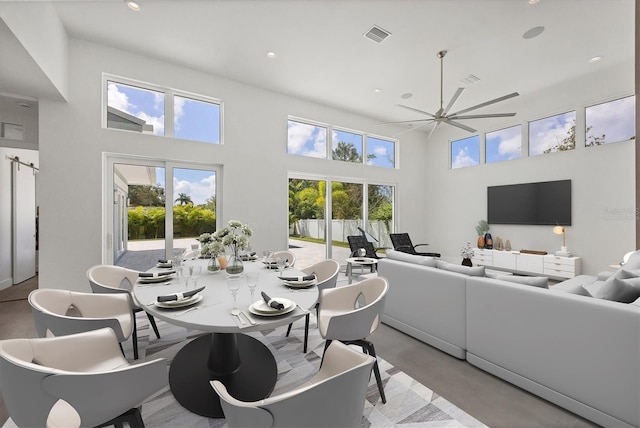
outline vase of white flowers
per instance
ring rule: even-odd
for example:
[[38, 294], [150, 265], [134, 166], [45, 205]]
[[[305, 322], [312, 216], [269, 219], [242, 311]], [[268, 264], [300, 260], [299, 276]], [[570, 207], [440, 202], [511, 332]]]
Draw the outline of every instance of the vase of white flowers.
[[472, 263], [473, 251], [470, 244], [470, 241], [467, 241], [466, 245], [461, 249], [461, 256], [463, 257], [462, 264], [462, 265], [467, 266], [472, 266], [473, 264]]
[[238, 251], [245, 249], [249, 246], [249, 238], [252, 234], [252, 229], [247, 225], [235, 220], [230, 220], [225, 228], [217, 231], [213, 234], [214, 239], [219, 242], [225, 247], [229, 247], [230, 255], [227, 261], [226, 271], [228, 276], [238, 276], [242, 274], [244, 267]]
[[201, 250], [201, 256], [210, 259], [207, 268], [209, 272], [214, 273], [218, 272], [222, 269], [217, 259], [220, 254], [224, 253], [224, 247], [221, 242], [212, 240], [205, 244], [203, 246]]

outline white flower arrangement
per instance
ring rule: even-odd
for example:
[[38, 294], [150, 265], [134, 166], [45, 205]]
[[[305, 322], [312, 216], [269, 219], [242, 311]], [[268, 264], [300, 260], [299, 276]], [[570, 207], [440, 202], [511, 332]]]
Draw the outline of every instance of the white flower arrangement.
[[473, 256], [473, 248], [472, 250], [470, 241], [467, 241], [466, 245], [461, 249], [461, 256], [465, 259], [471, 259]]
[[212, 241], [202, 245], [201, 254], [202, 256], [211, 258], [212, 257], [216, 257], [224, 253], [225, 247], [220, 241]]
[[197, 240], [201, 243], [203, 247], [207, 244], [213, 241], [213, 237], [211, 233], [202, 233]]
[[225, 247], [229, 247], [233, 255], [238, 256], [238, 250], [247, 248], [249, 245], [249, 237], [252, 236], [252, 229], [247, 225], [235, 220], [228, 221], [227, 227], [226, 227], [217, 231], [213, 234], [213, 239], [221, 243]]

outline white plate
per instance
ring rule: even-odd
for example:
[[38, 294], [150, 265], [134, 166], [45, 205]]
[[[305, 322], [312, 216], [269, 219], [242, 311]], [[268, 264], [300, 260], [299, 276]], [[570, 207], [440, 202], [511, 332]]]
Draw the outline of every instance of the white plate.
[[285, 305], [285, 307], [283, 310], [279, 310], [272, 308], [263, 300], [256, 301], [256, 302], [249, 306], [249, 311], [253, 314], [263, 316], [276, 316], [286, 314], [292, 311], [296, 308], [296, 304], [288, 299], [282, 298], [278, 298], [274, 299], [281, 303]]
[[139, 277], [138, 282], [143, 283], [149, 283], [162, 282], [168, 280], [169, 280], [175, 277], [175, 274], [171, 273], [173, 274], [160, 275], [156, 277]]
[[191, 305], [197, 303], [203, 299], [203, 296], [199, 294], [196, 294], [188, 298], [177, 301], [160, 302], [156, 302], [155, 305], [162, 308], [178, 308]]
[[313, 286], [316, 282], [315, 278], [314, 280], [302, 281], [291, 281], [283, 280], [284, 284], [292, 288], [307, 288]]

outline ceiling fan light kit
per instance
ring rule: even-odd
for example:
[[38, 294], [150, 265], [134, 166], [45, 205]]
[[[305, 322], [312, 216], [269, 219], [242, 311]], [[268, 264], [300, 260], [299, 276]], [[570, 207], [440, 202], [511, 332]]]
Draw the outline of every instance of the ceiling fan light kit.
[[448, 113], [463, 92], [465, 88], [459, 87], [456, 91], [446, 107], [444, 107], [443, 98], [443, 60], [447, 53], [446, 49], [437, 52], [437, 56], [440, 60], [441, 75], [440, 84], [440, 107], [435, 113], [431, 113], [405, 105], [398, 104], [398, 106], [408, 110], [428, 116], [428, 118], [403, 121], [389, 122], [383, 124], [398, 124], [418, 122], [424, 122], [426, 123], [403, 132], [409, 132], [430, 124], [434, 124], [429, 137], [441, 122], [473, 133], [477, 130], [459, 122], [460, 120], [490, 118], [509, 117], [513, 117], [517, 113], [502, 113], [462, 115], [469, 112], [518, 96], [519, 92], [514, 92], [473, 106], [450, 114]]

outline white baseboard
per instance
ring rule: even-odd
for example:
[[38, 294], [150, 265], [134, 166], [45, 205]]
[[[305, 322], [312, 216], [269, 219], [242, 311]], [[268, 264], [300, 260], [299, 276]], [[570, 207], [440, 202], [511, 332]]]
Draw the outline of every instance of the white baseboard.
[[2, 290], [11, 287], [13, 284], [13, 279], [11, 278], [9, 278], [2, 281], [0, 281], [0, 290]]

